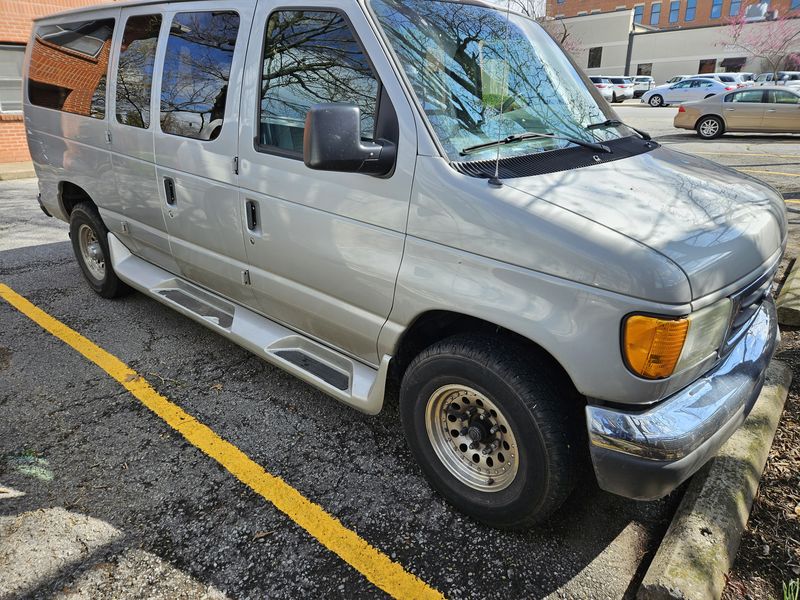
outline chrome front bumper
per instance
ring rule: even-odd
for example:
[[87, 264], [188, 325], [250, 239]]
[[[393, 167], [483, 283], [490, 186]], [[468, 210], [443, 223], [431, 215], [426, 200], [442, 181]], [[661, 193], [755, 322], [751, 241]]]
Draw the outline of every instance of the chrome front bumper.
[[588, 406], [586, 410], [591, 455], [598, 482], [602, 489], [631, 498], [646, 500], [657, 498], [667, 494], [693, 474], [707, 461], [742, 423], [752, 408], [762, 388], [766, 370], [777, 344], [778, 332], [775, 304], [768, 298], [757, 311], [746, 331], [740, 337], [728, 354], [715, 368], [684, 389], [645, 411], [631, 412], [600, 406]]

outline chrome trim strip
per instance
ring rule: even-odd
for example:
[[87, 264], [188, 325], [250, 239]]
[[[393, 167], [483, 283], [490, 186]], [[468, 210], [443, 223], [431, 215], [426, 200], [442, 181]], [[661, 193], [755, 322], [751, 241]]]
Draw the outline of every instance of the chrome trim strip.
[[675, 461], [687, 456], [731, 420], [750, 410], [762, 388], [765, 372], [777, 344], [778, 329], [775, 305], [771, 299], [767, 299], [758, 310], [748, 329], [719, 365], [684, 389], [649, 409], [641, 412], [628, 412], [601, 406], [588, 406], [586, 410], [589, 435], [591, 445], [643, 458], [659, 461]]

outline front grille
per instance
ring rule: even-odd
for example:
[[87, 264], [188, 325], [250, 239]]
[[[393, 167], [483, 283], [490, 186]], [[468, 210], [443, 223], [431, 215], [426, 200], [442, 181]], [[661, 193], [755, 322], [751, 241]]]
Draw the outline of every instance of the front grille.
[[742, 332], [747, 328], [766, 297], [770, 294], [775, 274], [779, 265], [777, 263], [773, 268], [743, 289], [730, 297], [732, 302], [732, 317], [726, 341], [720, 354], [725, 355], [738, 340]]

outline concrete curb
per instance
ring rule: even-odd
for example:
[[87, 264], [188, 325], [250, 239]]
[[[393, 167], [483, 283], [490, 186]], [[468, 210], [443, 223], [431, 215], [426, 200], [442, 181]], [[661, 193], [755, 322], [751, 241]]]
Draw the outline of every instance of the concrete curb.
[[774, 359], [767, 370], [766, 382], [753, 410], [743, 424], [721, 448], [717, 455], [694, 476], [666, 534], [645, 576], [637, 595], [638, 600], [700, 600], [719, 599], [725, 586], [725, 576], [732, 567], [787, 396], [792, 377], [791, 369], [783, 363]]
[[793, 326], [800, 326], [800, 260], [796, 260], [793, 267], [782, 288], [777, 301], [778, 322], [782, 325]]
[[35, 171], [32, 162], [22, 162], [20, 163], [0, 163], [0, 181], [31, 178], [35, 177]]

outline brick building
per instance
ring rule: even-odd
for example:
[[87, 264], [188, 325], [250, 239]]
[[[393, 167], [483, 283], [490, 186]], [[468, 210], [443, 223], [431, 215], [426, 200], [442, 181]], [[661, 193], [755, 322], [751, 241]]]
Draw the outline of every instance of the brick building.
[[[105, 0], [0, 0], [0, 163], [23, 161], [30, 160], [26, 140], [22, 115], [21, 92], [22, 63], [26, 44], [29, 39], [32, 22], [34, 18], [55, 12], [88, 5], [101, 3]], [[77, 97], [71, 101], [80, 102]]]
[[[724, 25], [728, 20], [746, 10], [753, 4], [753, 0], [547, 0], [547, 15], [555, 18], [572, 17], [597, 13], [605, 13], [620, 10], [634, 10], [634, 23], [660, 29], [683, 28], [717, 25]], [[768, 0], [761, 3], [761, 9], [771, 14], [784, 15], [792, 14], [800, 16], [800, 0]], [[750, 10], [758, 10], [754, 5]]]

